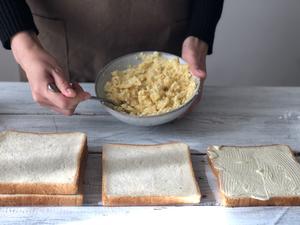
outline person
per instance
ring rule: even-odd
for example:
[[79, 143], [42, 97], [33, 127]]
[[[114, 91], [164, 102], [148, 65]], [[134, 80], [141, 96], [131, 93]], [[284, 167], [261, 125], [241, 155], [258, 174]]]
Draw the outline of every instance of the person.
[[[33, 99], [41, 105], [66, 115], [72, 115], [77, 105], [90, 97], [89, 93], [84, 91], [77, 82], [92, 82], [100, 69], [112, 59], [131, 52], [151, 50], [170, 52], [182, 56], [188, 63], [192, 74], [204, 80], [206, 76], [206, 55], [212, 53], [215, 30], [221, 15], [223, 6], [223, 0], [129, 0], [125, 1], [117, 0], [91, 0], [87, 1], [77, 0], [26, 0], [0, 0], [0, 38], [5, 49], [11, 49], [15, 59], [25, 73], [31, 88]], [[54, 93], [48, 90], [47, 85], [53, 81], [62, 93]]]

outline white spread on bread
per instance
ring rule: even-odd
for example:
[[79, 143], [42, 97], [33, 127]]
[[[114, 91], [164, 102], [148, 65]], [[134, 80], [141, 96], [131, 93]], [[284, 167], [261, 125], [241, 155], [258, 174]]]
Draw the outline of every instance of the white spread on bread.
[[211, 146], [208, 150], [208, 156], [218, 173], [221, 191], [228, 197], [235, 198], [252, 198], [260, 200], [267, 200], [273, 197], [300, 196], [300, 165], [295, 159], [289, 147], [285, 145], [271, 145], [269, 146], [245, 147], [223, 146]]

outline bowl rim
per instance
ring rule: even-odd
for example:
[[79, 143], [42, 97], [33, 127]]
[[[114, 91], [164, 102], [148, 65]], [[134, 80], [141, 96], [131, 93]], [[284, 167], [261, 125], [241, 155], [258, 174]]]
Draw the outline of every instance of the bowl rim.
[[[195, 76], [190, 72], [193, 77], [193, 79], [197, 80], [196, 84], [196, 88], [194, 92], [194, 95], [185, 103], [177, 108], [174, 109], [170, 111], [155, 115], [142, 116], [134, 115], [129, 114], [121, 111], [116, 110], [109, 106], [105, 104], [101, 104], [105, 107], [108, 108], [108, 109], [125, 116], [137, 119], [142, 119], [160, 117], [180, 110], [188, 105], [192, 102], [194, 101], [194, 100], [201, 92], [200, 87], [201, 89], [201, 80], [200, 78]], [[100, 79], [103, 73], [106, 69], [117, 61], [130, 56], [134, 55], [138, 55], [142, 53], [146, 53], [149, 54], [157, 52], [157, 53], [161, 54], [165, 54], [170, 56], [179, 58], [184, 64], [188, 64], [187, 63], [182, 57], [175, 55], [171, 53], [160, 51], [136, 51], [138, 52], [134, 52], [120, 56], [112, 60], [103, 67], [97, 74], [97, 75], [94, 86], [95, 90], [96, 96], [99, 97], [97, 87]]]

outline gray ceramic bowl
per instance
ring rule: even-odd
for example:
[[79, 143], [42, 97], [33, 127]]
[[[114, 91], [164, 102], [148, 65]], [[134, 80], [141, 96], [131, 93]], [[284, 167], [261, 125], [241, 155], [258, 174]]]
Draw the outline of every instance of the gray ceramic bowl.
[[[143, 126], [153, 126], [163, 124], [171, 121], [179, 117], [185, 113], [191, 105], [196, 98], [200, 90], [200, 81], [198, 78], [194, 77], [197, 85], [194, 96], [186, 103], [180, 107], [166, 113], [150, 116], [137, 116], [126, 114], [128, 113], [118, 111], [107, 105], [103, 105], [106, 110], [112, 115], [121, 121], [132, 125]], [[128, 68], [128, 65], [137, 65], [142, 61], [138, 58], [141, 52], [137, 52], [135, 53], [129, 54], [118, 58], [112, 61], [108, 64], [98, 73], [95, 84], [95, 92], [98, 97], [105, 97], [104, 87], [107, 81], [111, 80], [111, 73], [116, 70], [123, 70]], [[169, 59], [175, 57], [179, 57], [168, 53], [159, 52], [162, 57]], [[181, 64], [187, 64], [183, 59], [179, 58]], [[153, 54], [154, 52], [147, 51], [142, 54]]]

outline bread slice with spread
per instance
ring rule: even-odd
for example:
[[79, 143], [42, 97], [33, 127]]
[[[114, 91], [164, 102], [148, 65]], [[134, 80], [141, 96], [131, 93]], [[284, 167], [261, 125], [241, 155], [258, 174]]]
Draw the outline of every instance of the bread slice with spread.
[[222, 205], [231, 207], [244, 206], [263, 206], [276, 205], [280, 206], [289, 205], [300, 205], [300, 165], [295, 158], [289, 146], [285, 145], [267, 145], [263, 146], [210, 146], [208, 149], [208, 161], [217, 179], [222, 198]]

